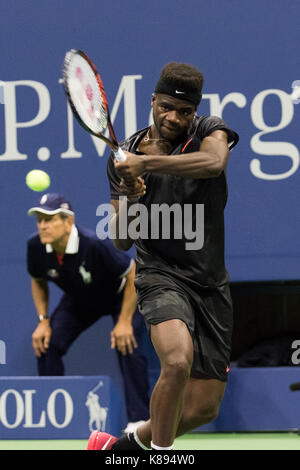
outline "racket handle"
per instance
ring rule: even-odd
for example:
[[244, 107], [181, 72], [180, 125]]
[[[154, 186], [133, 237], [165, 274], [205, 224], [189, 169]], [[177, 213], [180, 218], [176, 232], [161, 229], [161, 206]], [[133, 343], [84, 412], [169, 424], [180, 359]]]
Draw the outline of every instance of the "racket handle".
[[119, 147], [118, 149], [114, 151], [114, 153], [118, 162], [121, 162], [126, 160], [126, 156], [122, 149]]
[[[126, 156], [121, 148], [119, 147], [114, 153], [118, 162], [121, 162], [126, 160]], [[135, 203], [139, 201], [139, 197], [131, 199], [126, 199], [129, 201], [127, 202]]]

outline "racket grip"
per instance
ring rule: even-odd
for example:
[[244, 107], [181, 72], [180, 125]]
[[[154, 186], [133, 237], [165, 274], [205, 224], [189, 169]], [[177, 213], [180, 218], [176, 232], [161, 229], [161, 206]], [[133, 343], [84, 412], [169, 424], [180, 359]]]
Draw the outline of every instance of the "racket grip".
[[121, 162], [126, 160], [126, 156], [121, 148], [119, 147], [118, 149], [114, 151], [114, 153], [118, 162]]

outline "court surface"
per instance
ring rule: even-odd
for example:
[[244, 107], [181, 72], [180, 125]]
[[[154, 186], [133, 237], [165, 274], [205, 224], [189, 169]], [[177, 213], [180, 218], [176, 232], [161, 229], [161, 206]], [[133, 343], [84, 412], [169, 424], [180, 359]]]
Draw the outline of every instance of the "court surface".
[[[300, 450], [300, 435], [295, 432], [288, 432], [282, 433], [273, 432], [269, 433], [195, 433], [186, 435], [176, 439], [174, 450]], [[0, 451], [3, 450], [85, 450], [87, 444], [87, 440], [2, 440], [0, 443]]]

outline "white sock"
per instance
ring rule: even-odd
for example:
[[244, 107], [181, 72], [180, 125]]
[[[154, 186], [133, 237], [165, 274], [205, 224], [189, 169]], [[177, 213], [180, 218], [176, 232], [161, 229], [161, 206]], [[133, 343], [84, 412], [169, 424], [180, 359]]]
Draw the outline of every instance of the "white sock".
[[162, 447], [155, 445], [151, 440], [151, 448], [155, 450], [173, 450], [174, 444], [170, 445], [172, 446], [166, 447]]
[[151, 450], [145, 446], [140, 440], [137, 434], [137, 429], [136, 429], [133, 434], [134, 434], [134, 438], [137, 444], [144, 450]]

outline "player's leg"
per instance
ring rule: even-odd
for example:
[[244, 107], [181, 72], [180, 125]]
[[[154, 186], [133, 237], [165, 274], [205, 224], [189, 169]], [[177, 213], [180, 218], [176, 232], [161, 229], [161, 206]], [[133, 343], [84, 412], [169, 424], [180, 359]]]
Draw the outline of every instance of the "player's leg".
[[[211, 421], [217, 417], [220, 405], [227, 383], [216, 379], [202, 379], [190, 378], [185, 388], [182, 412], [176, 432], [176, 437], [180, 436]], [[118, 440], [115, 438], [110, 442], [113, 446], [114, 450], [138, 450], [142, 449], [137, 445], [137, 441], [146, 448], [150, 448], [152, 439], [152, 422], [149, 420], [135, 431], [135, 438], [129, 435], [126, 442], [124, 437]], [[100, 436], [99, 445], [101, 441], [105, 446], [111, 436], [100, 433], [104, 436]], [[96, 447], [93, 441], [98, 437], [95, 433], [89, 442], [90, 448], [101, 449], [101, 446]]]
[[215, 379], [200, 379], [191, 377], [185, 391], [184, 403], [182, 416], [178, 427], [176, 437], [180, 436], [196, 428], [213, 421], [218, 415], [220, 406], [226, 387], [226, 382]]
[[[226, 383], [215, 379], [206, 379], [190, 378], [185, 388], [182, 412], [176, 432], [176, 438], [194, 429], [210, 422], [215, 419], [218, 415], [220, 404], [222, 400], [226, 386]], [[150, 447], [152, 438], [151, 423], [149, 420], [148, 422], [140, 426], [137, 431], [137, 435], [139, 439], [146, 447]]]
[[[180, 436], [198, 427], [208, 423], [217, 417], [227, 382], [215, 379], [204, 379], [189, 377], [191, 362], [190, 356], [193, 355], [193, 348], [189, 339], [189, 333], [184, 323], [179, 320], [171, 320], [157, 325], [158, 328], [151, 326], [153, 343], [161, 360], [162, 366], [162, 371], [151, 397], [151, 419], [137, 428], [135, 441], [150, 449], [151, 442], [161, 447], [167, 447], [171, 445], [175, 437]], [[114, 441], [114, 450], [129, 450], [131, 445], [131, 450], [139, 450], [131, 437], [131, 442], [120, 441]], [[174, 343], [168, 339], [176, 337], [175, 353], [173, 353]], [[178, 343], [183, 354], [178, 354]]]
[[190, 372], [193, 360], [193, 342], [187, 327], [183, 321], [178, 319], [173, 319], [155, 325], [151, 325], [151, 339], [161, 363], [161, 372], [152, 394], [150, 407], [151, 425], [152, 443], [157, 446], [162, 447], [167, 447], [172, 446], [175, 437], [182, 412], [185, 389], [190, 377]]
[[[194, 298], [195, 326], [189, 329], [193, 330], [194, 358], [191, 377], [185, 389], [184, 403], [181, 417], [176, 434], [178, 436], [195, 428], [211, 421], [217, 416], [219, 407], [225, 390], [230, 360], [232, 325], [232, 304], [228, 286], [223, 286], [211, 292], [201, 292], [199, 296]], [[137, 435], [143, 444], [148, 445], [152, 436], [150, 422], [138, 428]], [[185, 318], [188, 319], [188, 311], [185, 311]]]
[[[149, 391], [148, 368], [147, 360], [142, 350], [141, 345], [143, 334], [147, 334], [143, 317], [137, 310], [133, 316], [132, 323], [134, 334], [138, 347], [134, 349], [132, 354], [128, 354], [124, 356], [121, 353], [117, 352], [121, 372], [123, 377], [126, 406], [128, 421], [131, 423], [135, 423], [141, 421], [145, 421], [149, 419]], [[114, 325], [118, 319], [118, 315], [113, 315]]]
[[[190, 372], [193, 360], [193, 344], [190, 333], [185, 323], [179, 319], [172, 319], [160, 323], [156, 325], [151, 325], [151, 340], [160, 360], [161, 366], [161, 374], [154, 388], [151, 398], [150, 412], [151, 418], [145, 425], [141, 425], [141, 429], [146, 431], [146, 435], [132, 434], [123, 437], [113, 444], [113, 450], [117, 451], [122, 450], [140, 450], [140, 444], [150, 448], [150, 441], [152, 441], [151, 447], [156, 446], [160, 448], [167, 448], [172, 446], [175, 437], [183, 406], [184, 392], [190, 376]], [[88, 445], [88, 449], [103, 449], [110, 437], [104, 433], [100, 433], [91, 435]]]
[[[172, 445], [181, 411], [184, 388], [189, 379], [190, 371], [193, 360], [193, 344], [192, 337], [194, 317], [192, 308], [187, 298], [177, 291], [164, 288], [155, 287], [155, 291], [150, 292], [138, 306], [150, 329], [151, 341], [155, 348], [160, 361], [161, 369], [161, 374], [151, 397], [151, 414], [153, 415], [154, 425], [151, 419], [151, 427], [149, 427], [149, 435], [152, 439], [151, 428], [154, 429], [153, 439], [158, 439], [153, 441], [155, 445], [162, 447]], [[134, 446], [129, 447], [125, 439], [121, 438], [114, 447], [115, 450], [128, 450]], [[130, 445], [133, 439], [140, 444], [137, 433], [133, 436], [129, 435]], [[158, 419], [160, 424], [155, 424]], [[167, 410], [169, 401], [169, 411]]]
[[[188, 331], [193, 339], [193, 367], [192, 376], [184, 387], [184, 395], [181, 415], [175, 432], [177, 436], [209, 422], [216, 417], [224, 393], [230, 356], [230, 351], [232, 324], [232, 306], [228, 286], [223, 286], [212, 292], [201, 292], [198, 297], [193, 299], [193, 305], [191, 309], [187, 299], [173, 291], [167, 291], [153, 292], [143, 303], [141, 311], [151, 327], [159, 320], [165, 322], [168, 316], [177, 315], [186, 323]], [[130, 448], [123, 437], [114, 445], [114, 449], [119, 450], [136, 449], [133, 444], [133, 440], [137, 443], [149, 448], [151, 440], [155, 438], [152, 433], [152, 419], [139, 427], [134, 435], [129, 440]], [[156, 397], [154, 392], [153, 401], [155, 410]], [[179, 398], [176, 404], [180, 405]], [[194, 317], [196, 325], [192, 322]], [[165, 429], [165, 434], [170, 431]], [[169, 330], [166, 336], [170, 336]], [[178, 397], [182, 398], [178, 392]]]

